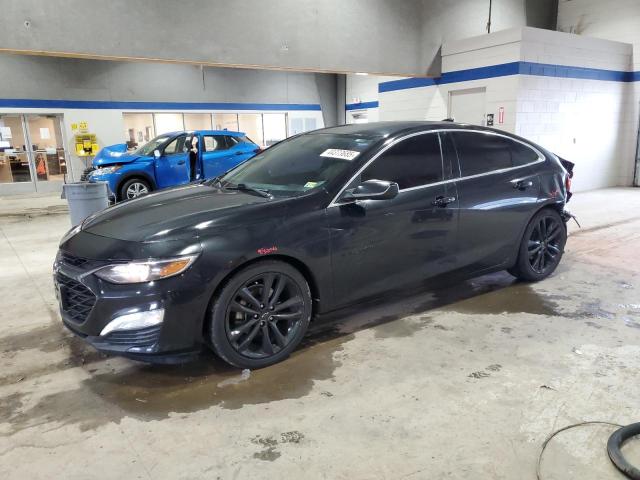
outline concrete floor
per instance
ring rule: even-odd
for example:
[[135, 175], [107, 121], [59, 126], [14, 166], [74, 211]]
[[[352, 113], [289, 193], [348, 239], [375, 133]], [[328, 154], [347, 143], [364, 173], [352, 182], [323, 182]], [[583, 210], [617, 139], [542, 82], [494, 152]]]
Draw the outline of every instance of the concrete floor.
[[[503, 272], [433, 290], [422, 288], [372, 304], [358, 306], [319, 320], [302, 347], [285, 363], [244, 375], [205, 354], [197, 363], [173, 367], [151, 366], [98, 354], [61, 328], [52, 289], [50, 268], [60, 236], [70, 226], [55, 197], [24, 198], [0, 213], [0, 478], [155, 478], [188, 479], [202, 478], [455, 479], [534, 479], [537, 458], [544, 438], [558, 427], [585, 420], [601, 420], [625, 424], [640, 420], [638, 391], [640, 342], [640, 189], [610, 189], [576, 195], [569, 206], [582, 222], [582, 231], [572, 226], [564, 260], [553, 278], [534, 285], [517, 283]], [[560, 434], [548, 446], [542, 464], [542, 479], [586, 479], [621, 478], [606, 456], [605, 444], [612, 427], [586, 426]], [[640, 447], [635, 442], [625, 450], [640, 466]]]

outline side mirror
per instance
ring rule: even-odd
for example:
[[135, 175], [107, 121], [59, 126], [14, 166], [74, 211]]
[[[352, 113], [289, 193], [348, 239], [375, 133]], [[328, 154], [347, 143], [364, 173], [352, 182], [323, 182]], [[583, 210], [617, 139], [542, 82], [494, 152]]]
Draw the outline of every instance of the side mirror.
[[155, 149], [153, 153], [154, 157], [157, 159], [159, 159], [161, 157], [161, 153], [160, 150], [156, 149]]
[[367, 180], [354, 188], [346, 191], [342, 197], [342, 200], [350, 201], [365, 200], [386, 200], [395, 198], [399, 192], [399, 188], [398, 183], [381, 180]]

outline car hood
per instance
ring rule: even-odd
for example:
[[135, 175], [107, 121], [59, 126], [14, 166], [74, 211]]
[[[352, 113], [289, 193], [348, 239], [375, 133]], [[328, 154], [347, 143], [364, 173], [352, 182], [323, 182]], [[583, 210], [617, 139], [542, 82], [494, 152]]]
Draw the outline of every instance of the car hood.
[[126, 144], [117, 144], [102, 148], [94, 158], [92, 162], [93, 167], [98, 168], [108, 165], [130, 163], [142, 157], [139, 155], [131, 154], [127, 153], [127, 149]]
[[167, 190], [117, 204], [87, 218], [82, 225], [82, 230], [95, 235], [129, 241], [148, 242], [156, 242], [188, 237], [198, 237], [205, 232], [222, 227], [233, 227], [270, 218], [265, 209], [278, 208], [281, 214], [282, 203], [287, 204], [292, 199], [272, 199], [260, 197], [250, 193], [238, 191], [227, 191], [200, 184], [196, 184]]

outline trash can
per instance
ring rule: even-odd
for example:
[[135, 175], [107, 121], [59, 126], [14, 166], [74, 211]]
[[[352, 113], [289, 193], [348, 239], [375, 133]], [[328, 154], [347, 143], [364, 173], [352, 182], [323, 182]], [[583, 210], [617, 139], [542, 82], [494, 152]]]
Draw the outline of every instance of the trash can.
[[107, 208], [109, 191], [108, 182], [77, 182], [63, 184], [62, 198], [66, 198], [69, 206], [70, 217], [72, 226], [75, 226], [79, 224], [90, 215]]

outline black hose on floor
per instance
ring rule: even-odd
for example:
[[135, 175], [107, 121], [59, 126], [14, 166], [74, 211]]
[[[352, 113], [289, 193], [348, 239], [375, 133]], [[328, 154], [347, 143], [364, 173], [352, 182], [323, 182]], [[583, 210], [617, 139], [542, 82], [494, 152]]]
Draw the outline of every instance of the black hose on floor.
[[613, 463], [619, 471], [632, 480], [640, 480], [640, 470], [629, 463], [622, 454], [621, 449], [622, 445], [628, 440], [633, 437], [640, 434], [640, 422], [623, 427], [615, 431], [609, 438], [607, 445], [607, 451], [610, 458]]
[[541, 467], [543, 455], [546, 448], [549, 443], [555, 436], [564, 431], [578, 427], [590, 425], [604, 425], [617, 427], [621, 428], [625, 428], [621, 425], [604, 421], [587, 421], [569, 425], [555, 431], [548, 436], [543, 443], [538, 459], [536, 467], [536, 476], [537, 480], [541, 480]]

